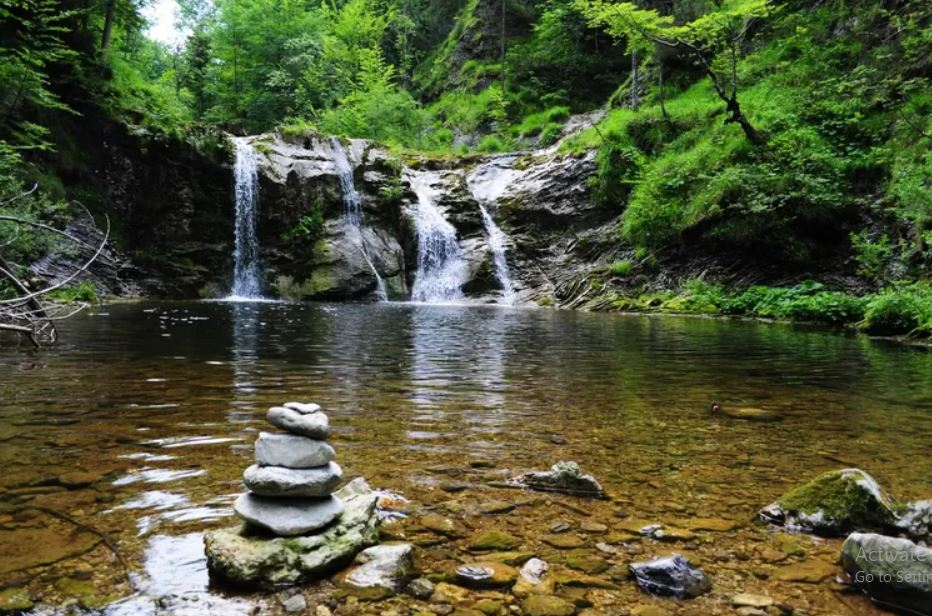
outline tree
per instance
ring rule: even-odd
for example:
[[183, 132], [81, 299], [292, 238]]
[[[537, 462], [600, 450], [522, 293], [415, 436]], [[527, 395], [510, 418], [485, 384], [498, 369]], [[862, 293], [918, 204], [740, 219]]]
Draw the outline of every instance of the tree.
[[593, 26], [604, 26], [610, 35], [628, 40], [629, 52], [635, 55], [640, 51], [651, 50], [657, 45], [673, 49], [684, 49], [696, 59], [710, 79], [717, 95], [726, 105], [726, 123], [737, 123], [752, 144], [763, 145], [767, 140], [752, 124], [743, 111], [738, 96], [738, 82], [737, 65], [740, 48], [753, 24], [771, 13], [770, 0], [721, 0], [713, 10], [683, 24], [677, 24], [672, 16], [664, 15], [655, 10], [642, 8], [631, 2], [610, 3], [603, 0], [579, 0], [577, 5]]

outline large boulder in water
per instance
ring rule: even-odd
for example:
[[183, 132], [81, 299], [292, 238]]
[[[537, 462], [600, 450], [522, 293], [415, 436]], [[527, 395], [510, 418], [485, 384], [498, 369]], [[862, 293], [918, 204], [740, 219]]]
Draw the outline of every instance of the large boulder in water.
[[591, 475], [584, 473], [576, 462], [564, 461], [553, 465], [549, 471], [539, 471], [529, 472], [515, 478], [513, 483], [535, 490], [562, 493], [571, 495], [598, 498], [605, 498], [605, 493], [600, 483]]
[[932, 616], [932, 549], [920, 546], [909, 540], [868, 533], [852, 533], [845, 542], [842, 549], [842, 565], [854, 584], [865, 591], [876, 601], [909, 613]]
[[344, 503], [344, 512], [331, 526], [318, 534], [284, 538], [271, 538], [267, 535], [255, 535], [245, 526], [208, 532], [204, 537], [209, 570], [213, 576], [236, 584], [252, 586], [275, 586], [324, 577], [340, 566], [347, 564], [363, 549], [376, 543], [378, 539], [378, 517], [376, 509], [377, 497], [362, 478], [357, 478], [333, 494]]
[[918, 541], [929, 542], [932, 538], [932, 500], [923, 500], [909, 503], [904, 506], [897, 522], [897, 528], [914, 540]]
[[864, 471], [856, 468], [849, 468], [825, 473], [807, 483], [788, 492], [775, 502], [759, 511], [759, 515], [764, 522], [813, 533], [838, 536], [855, 530], [866, 531], [883, 531], [895, 527], [898, 519], [897, 512], [899, 508], [894, 499], [883, 490], [874, 478]]

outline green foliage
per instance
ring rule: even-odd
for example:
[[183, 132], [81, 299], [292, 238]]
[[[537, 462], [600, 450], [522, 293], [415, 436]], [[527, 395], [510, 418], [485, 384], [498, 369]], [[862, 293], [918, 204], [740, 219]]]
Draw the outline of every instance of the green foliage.
[[633, 268], [633, 264], [630, 260], [624, 259], [626, 260], [615, 261], [608, 267], [608, 271], [611, 275], [625, 277], [629, 275]]
[[932, 336], [932, 287], [927, 283], [919, 283], [888, 290], [870, 297], [866, 305], [863, 320], [859, 325], [860, 329], [869, 333], [881, 335], [895, 335]]
[[888, 266], [893, 253], [893, 248], [887, 234], [883, 234], [872, 240], [867, 229], [857, 233], [852, 233], [850, 237], [855, 253], [855, 258], [858, 263], [858, 274], [869, 280], [877, 280], [881, 279]]
[[88, 281], [82, 281], [73, 285], [60, 288], [53, 291], [46, 296], [50, 300], [63, 303], [73, 303], [82, 302], [94, 304], [101, 302], [96, 289], [92, 282]]
[[311, 204], [309, 212], [300, 218], [294, 226], [283, 234], [282, 240], [287, 243], [292, 244], [297, 243], [309, 249], [321, 235], [323, 230], [324, 220], [321, 206], [319, 202], [315, 200]]
[[566, 121], [570, 115], [570, 108], [564, 105], [547, 108], [542, 111], [529, 114], [522, 119], [522, 121], [513, 128], [513, 132], [520, 137], [527, 137], [539, 135], [550, 127], [555, 126], [562, 128], [561, 123]]

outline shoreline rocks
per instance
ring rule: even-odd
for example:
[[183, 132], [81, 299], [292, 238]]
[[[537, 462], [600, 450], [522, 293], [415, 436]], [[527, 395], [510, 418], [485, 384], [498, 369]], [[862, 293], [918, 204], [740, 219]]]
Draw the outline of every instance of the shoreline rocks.
[[827, 472], [785, 494], [773, 503], [759, 511], [759, 516], [764, 522], [806, 532], [831, 536], [839, 536], [851, 531], [883, 531], [896, 527], [898, 517], [896, 501], [883, 490], [874, 478], [864, 471], [856, 468], [847, 468], [839, 470]]
[[907, 539], [895, 538], [872, 533], [852, 533], [846, 540], [842, 549], [842, 566], [856, 587], [861, 588], [875, 601], [905, 611], [926, 616], [932, 616], [932, 549], [921, 546]]

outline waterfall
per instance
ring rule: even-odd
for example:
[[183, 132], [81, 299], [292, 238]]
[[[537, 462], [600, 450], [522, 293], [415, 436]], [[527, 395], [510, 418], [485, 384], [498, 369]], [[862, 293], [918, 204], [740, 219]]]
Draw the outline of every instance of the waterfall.
[[258, 176], [258, 153], [246, 137], [238, 137], [233, 139], [236, 154], [234, 171], [235, 185], [235, 231], [234, 274], [231, 298], [257, 299], [261, 297], [261, 278], [259, 268], [259, 246], [256, 230], [259, 191]]
[[386, 285], [378, 272], [367, 251], [363, 234], [362, 201], [355, 187], [353, 169], [341, 141], [336, 137], [331, 137], [330, 143], [333, 154], [333, 160], [339, 179], [344, 210], [343, 214], [344, 220], [355, 232], [355, 236], [361, 253], [365, 261], [375, 276], [377, 285], [377, 296], [379, 301], [388, 301]]
[[512, 156], [499, 158], [479, 166], [467, 177], [467, 183], [479, 206], [492, 254], [497, 278], [502, 288], [502, 303], [511, 304], [514, 300], [514, 289], [506, 257], [508, 237], [496, 224], [489, 210], [496, 205], [497, 200], [518, 173], [511, 166], [516, 158]]
[[456, 230], [446, 219], [437, 205], [437, 198], [439, 191], [432, 185], [440, 178], [436, 172], [424, 171], [408, 171], [407, 176], [418, 202], [412, 212], [418, 239], [418, 249], [417, 270], [412, 291], [412, 300], [430, 303], [456, 300], [462, 297], [461, 288], [468, 278], [468, 271], [456, 235]]

